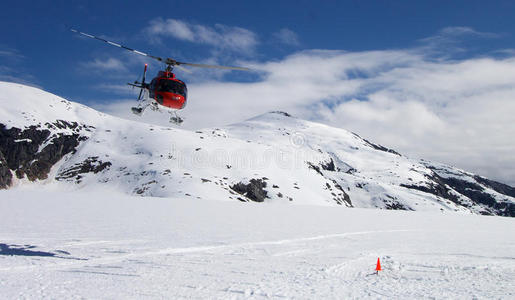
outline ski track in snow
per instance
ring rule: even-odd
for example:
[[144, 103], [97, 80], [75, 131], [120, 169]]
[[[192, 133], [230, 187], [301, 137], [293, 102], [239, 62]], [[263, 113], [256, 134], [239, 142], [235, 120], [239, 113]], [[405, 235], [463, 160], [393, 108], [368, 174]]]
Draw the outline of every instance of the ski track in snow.
[[[272, 299], [412, 298], [513, 298], [515, 294], [515, 243], [512, 238], [515, 231], [514, 220], [510, 218], [471, 216], [439, 213], [384, 211], [377, 210], [223, 202], [203, 200], [143, 198], [103, 192], [97, 194], [52, 192], [47, 191], [13, 190], [0, 192], [0, 244], [11, 249], [22, 248], [27, 252], [11, 255], [0, 255], [0, 298], [94, 298], [106, 299], [119, 298]], [[380, 256], [383, 270], [375, 276], [375, 263]], [[54, 253], [54, 256], [29, 256], [30, 250], [34, 253]]]
[[[282, 245], [295, 243], [316, 241], [321, 240], [339, 238], [356, 235], [375, 234], [387, 233], [406, 232], [412, 230], [386, 230], [382, 231], [373, 231], [353, 232], [337, 234], [331, 234], [311, 237], [271, 241], [263, 241], [250, 243], [246, 243], [223, 245], [217, 245], [196, 247], [176, 248], [169, 248], [152, 251], [122, 255], [116, 255], [108, 257], [98, 258], [71, 258], [71, 260], [77, 260], [81, 262], [75, 262], [56, 264], [50, 264], [46, 266], [25, 266], [9, 268], [0, 268], [0, 271], [33, 271], [34, 269], [44, 267], [44, 268], [59, 269], [65, 267], [75, 267], [94, 264], [108, 264], [136, 258], [141, 258], [149, 256], [178, 254], [214, 251], [226, 251], [237, 248], [244, 249], [257, 248], [261, 246], [265, 246]], [[68, 246], [86, 246], [98, 244], [121, 244], [131, 242], [129, 241], [112, 242], [108, 241], [94, 241], [87, 242], [68, 244]], [[294, 251], [289, 251], [286, 253], [298, 252], [303, 250], [296, 250]], [[280, 256], [285, 255], [280, 253], [273, 256]]]

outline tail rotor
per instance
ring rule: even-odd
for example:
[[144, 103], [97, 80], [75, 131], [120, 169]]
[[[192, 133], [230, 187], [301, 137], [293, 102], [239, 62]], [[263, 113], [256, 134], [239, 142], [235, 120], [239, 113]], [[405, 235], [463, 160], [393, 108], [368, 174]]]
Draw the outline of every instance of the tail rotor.
[[141, 87], [140, 91], [138, 98], [138, 101], [140, 101], [144, 90], [146, 87], [145, 81], [147, 68], [148, 65], [146, 64], [145, 63], [144, 70], [141, 84], [142, 88]]
[[133, 113], [137, 115], [141, 115], [145, 109], [146, 105], [143, 105], [144, 99], [144, 91], [149, 88], [149, 84], [145, 83], [147, 69], [148, 65], [146, 64], [145, 64], [142, 78], [142, 82], [135, 81], [134, 83], [128, 83], [128, 85], [135, 87], [140, 88], [140, 90], [138, 98], [138, 106], [136, 107], [132, 107], [131, 109]]
[[148, 65], [146, 64], [145, 63], [144, 70], [142, 80], [142, 82], [138, 82], [137, 80], [133, 83], [128, 83], [128, 85], [135, 87], [140, 88], [140, 92], [138, 97], [138, 101], [142, 100], [142, 96], [145, 89], [148, 89], [148, 84], [145, 82], [147, 69]]
[[[143, 79], [141, 81], [141, 85], [138, 98], [138, 101], [141, 101], [141, 95], [143, 95], [143, 90], [146, 89], [145, 80], [145, 76], [147, 73], [147, 64], [145, 64], [145, 69], [143, 69]], [[135, 81], [134, 84], [139, 84], [139, 82]]]

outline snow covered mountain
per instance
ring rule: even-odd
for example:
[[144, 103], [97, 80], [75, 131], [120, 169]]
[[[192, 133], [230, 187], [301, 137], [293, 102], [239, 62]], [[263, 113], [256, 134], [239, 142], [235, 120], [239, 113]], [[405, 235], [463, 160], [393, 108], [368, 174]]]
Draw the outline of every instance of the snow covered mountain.
[[134, 195], [225, 200], [233, 201], [280, 202], [297, 204], [338, 205], [352, 207], [412, 210], [452, 211], [492, 215], [515, 216], [515, 188], [445, 165], [406, 157], [391, 149], [375, 144], [348, 131], [298, 119], [283, 112], [271, 112], [240, 123], [224, 127], [192, 131], [158, 126], [116, 118], [35, 88], [12, 83], [0, 82], [0, 188], [21, 187], [28, 184], [67, 190], [104, 188]]

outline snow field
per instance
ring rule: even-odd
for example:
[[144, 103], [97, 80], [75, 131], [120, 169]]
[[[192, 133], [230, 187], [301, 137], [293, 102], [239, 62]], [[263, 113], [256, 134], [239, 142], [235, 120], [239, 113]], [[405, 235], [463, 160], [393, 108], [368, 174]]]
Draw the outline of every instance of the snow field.
[[[263, 299], [270, 298], [288, 299], [395, 298], [502, 298], [509, 299], [515, 296], [515, 224], [512, 218], [473, 216], [447, 213], [390, 211], [311, 206], [225, 202], [187, 198], [172, 198], [132, 197], [107, 190], [93, 189], [70, 192], [54, 191], [29, 186], [0, 193], [0, 298], [133, 298]], [[378, 276], [374, 274], [377, 257], [381, 258], [383, 270]]]

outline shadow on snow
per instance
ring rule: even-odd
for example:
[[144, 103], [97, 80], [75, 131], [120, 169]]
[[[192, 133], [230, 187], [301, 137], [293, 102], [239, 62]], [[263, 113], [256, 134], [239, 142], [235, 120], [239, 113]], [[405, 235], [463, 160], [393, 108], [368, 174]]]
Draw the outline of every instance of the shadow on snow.
[[86, 259], [58, 256], [61, 255], [71, 255], [67, 252], [62, 250], [56, 250], [53, 252], [49, 252], [33, 250], [37, 246], [29, 245], [18, 245], [10, 244], [12, 245], [0, 243], [0, 255], [19, 256], [30, 256], [49, 257], [53, 257], [67, 259], [85, 260]]

